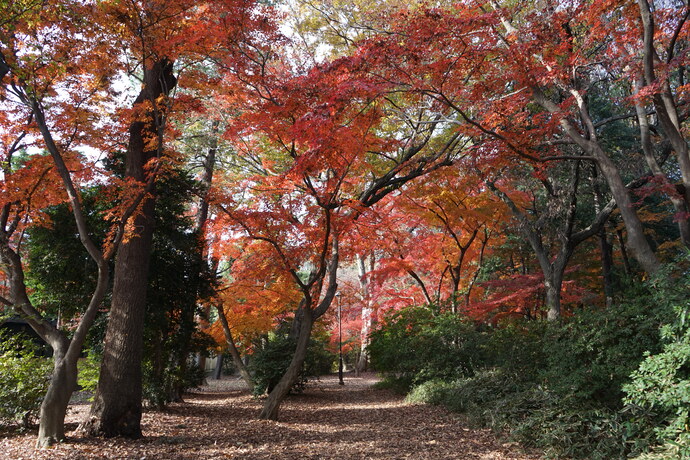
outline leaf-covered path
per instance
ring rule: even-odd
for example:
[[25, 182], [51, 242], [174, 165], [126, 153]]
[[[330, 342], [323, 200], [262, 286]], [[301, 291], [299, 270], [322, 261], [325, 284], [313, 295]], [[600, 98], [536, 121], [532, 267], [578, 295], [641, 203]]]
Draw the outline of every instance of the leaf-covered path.
[[[143, 427], [146, 438], [137, 441], [82, 438], [77, 433], [69, 432], [70, 440], [53, 449], [37, 451], [32, 448], [36, 433], [10, 436], [1, 434], [0, 457], [16, 459], [168, 459], [278, 459], [282, 460], [325, 459], [530, 459], [539, 458], [521, 453], [513, 446], [500, 444], [487, 430], [469, 429], [457, 418], [440, 408], [405, 403], [400, 396], [387, 391], [373, 389], [374, 376], [346, 377], [345, 386], [339, 386], [336, 377], [328, 376], [308, 388], [304, 394], [288, 398], [282, 409], [280, 422], [262, 421], [256, 418], [262, 402], [252, 398], [235, 379], [212, 381], [200, 391], [188, 396], [185, 403], [175, 404], [163, 412], [147, 412], [144, 416]], [[68, 415], [69, 429], [73, 431], [88, 406], [74, 406]]]

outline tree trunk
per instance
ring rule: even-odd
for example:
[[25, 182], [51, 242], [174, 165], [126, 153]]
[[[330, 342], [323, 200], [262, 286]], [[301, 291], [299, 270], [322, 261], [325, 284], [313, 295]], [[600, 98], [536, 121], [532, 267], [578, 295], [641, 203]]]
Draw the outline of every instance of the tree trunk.
[[641, 89], [641, 84], [656, 85], [658, 88], [652, 99], [658, 121], [662, 129], [663, 136], [668, 140], [676, 154], [681, 175], [684, 193], [680, 196], [672, 196], [671, 199], [676, 210], [680, 214], [678, 222], [682, 242], [690, 248], [690, 219], [686, 214], [690, 207], [690, 153], [687, 142], [684, 136], [678, 111], [673, 96], [668, 76], [658, 79], [655, 67], [659, 59], [655, 46], [655, 35], [656, 27], [651, 7], [648, 0], [638, 0], [643, 32], [643, 72], [644, 78], [637, 82], [637, 89]]
[[262, 410], [259, 416], [260, 419], [273, 420], [278, 420], [280, 405], [291, 389], [297, 380], [302, 369], [306, 356], [312, 328], [313, 324], [313, 314], [310, 309], [304, 308], [301, 317], [300, 327], [295, 352], [286, 372], [274, 389], [270, 392]]
[[222, 371], [223, 363], [224, 359], [222, 353], [217, 356], [216, 364], [214, 370], [214, 374], [213, 376], [215, 380], [220, 380], [222, 376]]
[[547, 321], [555, 321], [561, 318], [561, 294], [563, 278], [563, 275], [565, 264], [554, 264], [548, 274], [545, 271], [545, 301], [548, 309], [547, 316]]
[[[364, 256], [357, 255], [358, 272], [363, 304], [361, 316], [362, 320], [362, 324], [360, 332], [361, 341], [361, 345], [359, 357], [355, 367], [356, 375], [366, 370], [368, 359], [368, 352], [369, 336], [372, 325], [373, 308], [371, 306], [371, 302], [369, 286], [369, 282], [367, 278], [367, 270]], [[373, 269], [373, 253], [371, 256], [371, 265], [370, 269]]]
[[[119, 248], [116, 260], [112, 301], [98, 387], [89, 417], [84, 426], [92, 435], [117, 436], [141, 438], [142, 386], [143, 322], [144, 323], [150, 254], [152, 246], [155, 200], [154, 196], [148, 196], [143, 201], [140, 212], [133, 217], [135, 233], [129, 235]], [[130, 137], [126, 160], [126, 177], [143, 183], [150, 179], [149, 161], [161, 155], [165, 113], [165, 107], [159, 106], [177, 82], [172, 72], [172, 63], [166, 59], [161, 59], [145, 70], [144, 82], [141, 92], [135, 102], [135, 107], [144, 103], [152, 105], [145, 120], [138, 119], [130, 124]]]
[[65, 439], [64, 421], [70, 398], [77, 386], [77, 363], [59, 356], [65, 354], [66, 350], [62, 351], [54, 350], [54, 356], [55, 362], [50, 384], [41, 405], [39, 428], [37, 443], [37, 448], [48, 447]]
[[613, 284], [613, 273], [612, 269], [613, 265], [612, 252], [612, 247], [607, 238], [606, 230], [602, 227], [598, 235], [601, 253], [602, 273], [606, 306], [609, 307], [613, 304], [613, 295], [614, 291]]
[[[628, 237], [627, 243], [633, 255], [645, 272], [652, 275], [660, 269], [660, 263], [644, 235], [644, 229], [635, 209], [628, 190], [623, 181], [616, 165], [606, 153], [596, 139], [596, 131], [589, 132], [590, 138], [585, 138], [567, 117], [562, 117], [559, 123], [565, 134], [587, 153], [595, 158], [613, 196], [626, 228]], [[532, 86], [533, 96], [536, 102], [550, 112], [559, 116], [563, 115], [561, 107], [546, 97], [540, 88]], [[588, 116], [589, 112], [583, 98], [579, 94], [577, 98], [581, 117]], [[589, 124], [593, 127], [593, 123], [589, 120]]]
[[[673, 187], [672, 183], [663, 171], [657, 161], [654, 155], [650, 129], [646, 111], [640, 102], [636, 102], [635, 106], [640, 133], [642, 148], [645, 159], [653, 175], [659, 178], [668, 186]], [[674, 193], [669, 193], [668, 196], [672, 204], [677, 215], [681, 216], [685, 216], [688, 210], [687, 206], [688, 202], [688, 194], [681, 196]], [[686, 217], [682, 217], [677, 220], [681, 241], [686, 247], [690, 247], [690, 220]], [[643, 88], [643, 81], [637, 81], [634, 86], [636, 95]], [[682, 158], [687, 156], [687, 145], [684, 151], [678, 152], [678, 157]], [[664, 129], [676, 129], [668, 124]], [[656, 106], [657, 110], [661, 110], [663, 106]], [[685, 141], [681, 139], [681, 143], [685, 145]]]
[[628, 278], [632, 276], [632, 271], [625, 243], [623, 236], [623, 232], [620, 228], [616, 232], [617, 237], [621, 251], [621, 255], [623, 260], [625, 272]]
[[233, 360], [233, 363], [240, 373], [241, 376], [248, 386], [250, 392], [253, 392], [254, 386], [254, 382], [244, 362], [243, 362], [239, 352], [234, 342], [234, 339], [226, 317], [221, 306], [216, 306], [220, 322], [221, 322], [228, 347]]
[[[209, 148], [202, 162], [203, 172], [201, 179], [201, 186], [203, 195], [199, 201], [197, 213], [195, 219], [194, 231], [197, 236], [199, 247], [199, 272], [195, 274], [198, 289], [197, 294], [198, 299], [202, 296], [200, 279], [202, 274], [201, 271], [209, 259], [209, 244], [206, 238], [206, 223], [208, 219], [209, 205], [208, 192], [212, 184], [218, 146], [218, 139], [219, 121], [215, 120], [211, 124], [210, 143]], [[210, 312], [210, 305], [203, 305], [204, 313], [198, 322], [201, 332], [207, 332], [210, 326], [208, 320]], [[206, 358], [203, 353], [198, 353], [198, 365], [204, 372], [204, 382], [205, 380], [205, 372]], [[216, 276], [215, 270], [211, 275]]]
[[112, 303], [106, 335], [98, 387], [89, 417], [88, 430], [92, 435], [103, 435], [107, 437], [120, 436], [135, 438], [141, 437], [142, 387], [143, 326], [145, 314], [146, 294], [153, 228], [154, 199], [148, 199], [145, 203], [141, 214], [135, 218], [135, 227], [143, 229], [141, 233], [124, 243], [118, 252], [116, 261]]

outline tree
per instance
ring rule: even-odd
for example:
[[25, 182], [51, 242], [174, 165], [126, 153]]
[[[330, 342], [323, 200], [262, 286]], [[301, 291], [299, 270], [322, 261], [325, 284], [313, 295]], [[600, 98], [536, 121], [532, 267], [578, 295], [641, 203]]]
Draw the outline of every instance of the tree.
[[[201, 4], [181, 0], [176, 2], [148, 1], [142, 5], [115, 3], [105, 11], [110, 20], [123, 26], [122, 45], [140, 65], [142, 88], [134, 104], [129, 126], [129, 137], [126, 161], [125, 180], [140, 184], [147, 184], [149, 193], [131, 224], [129, 237], [117, 255], [112, 303], [98, 389], [88, 421], [82, 426], [92, 433], [113, 436], [119, 435], [136, 438], [141, 436], [141, 368], [143, 323], [155, 208], [153, 186], [160, 169], [177, 158], [164, 145], [169, 117], [174, 114], [171, 93], [177, 84], [174, 68], [174, 62], [216, 62], [223, 58], [241, 68], [246, 58], [243, 47], [262, 39], [260, 32], [266, 21], [259, 8], [252, 2], [213, 0]], [[192, 73], [199, 84], [202, 73]], [[215, 13], [212, 18], [206, 13], [212, 9]]]
[[[413, 179], [449, 164], [460, 148], [456, 136], [445, 131], [440, 122], [427, 119], [409, 125], [386, 138], [376, 135], [383, 113], [379, 106], [384, 102], [385, 87], [373, 83], [359, 66], [365, 61], [359, 58], [339, 60], [321, 69], [315, 69], [307, 75], [284, 80], [277, 85], [269, 78], [252, 86], [254, 100], [264, 100], [257, 110], [245, 113], [235, 128], [236, 147], [239, 155], [255, 158], [258, 172], [240, 181], [231, 178], [229, 182], [219, 184], [215, 192], [216, 204], [222, 211], [223, 227], [235, 229], [240, 237], [267, 244], [281, 263], [283, 273], [292, 281], [302, 296], [293, 318], [293, 333], [297, 342], [295, 353], [287, 372], [269, 396], [260, 417], [276, 419], [281, 401], [294, 383], [303, 363], [313, 323], [328, 310], [337, 288], [336, 276], [339, 257], [339, 242], [351, 224], [362, 212]], [[267, 73], [272, 68], [266, 63], [262, 70]]]
[[[99, 170], [76, 153], [75, 147], [95, 145], [101, 122], [108, 122], [98, 116], [104, 103], [112, 75], [107, 67], [100, 66], [110, 49], [101, 41], [97, 24], [92, 23], [79, 29], [79, 38], [75, 37], [75, 25], [88, 22], [89, 10], [82, 4], [67, 2], [45, 8], [39, 3], [24, 5], [13, 3], [5, 6], [10, 27], [3, 28], [0, 52], [2, 64], [2, 97], [10, 105], [11, 115], [3, 118], [3, 129], [19, 135], [6, 152], [5, 178], [14, 176], [10, 165], [24, 138], [40, 138], [38, 145], [46, 150], [53, 165], [42, 172], [33, 171], [33, 178], [37, 181], [26, 198], [30, 200], [49, 172], [54, 170], [62, 185], [53, 189], [66, 194], [82, 244], [96, 264], [98, 273], [96, 286], [71, 338], [52, 324], [32, 304], [27, 293], [20, 248], [21, 234], [16, 234], [20, 221], [29, 222], [28, 208], [13, 199], [5, 202], [3, 210], [3, 233], [1, 253], [10, 282], [9, 304], [54, 348], [54, 367], [50, 385], [41, 407], [38, 446], [46, 446], [64, 438], [64, 418], [69, 399], [76, 386], [76, 363], [86, 336], [104, 297], [109, 281], [109, 262], [122, 239], [125, 223], [136, 209], [143, 195], [134, 193], [113, 212], [114, 225], [102, 251], [94, 242], [86, 221], [79, 192], [80, 182], [93, 179], [86, 172]], [[55, 200], [58, 196], [47, 192], [46, 198]], [[41, 205], [55, 204], [66, 198], [61, 198]]]

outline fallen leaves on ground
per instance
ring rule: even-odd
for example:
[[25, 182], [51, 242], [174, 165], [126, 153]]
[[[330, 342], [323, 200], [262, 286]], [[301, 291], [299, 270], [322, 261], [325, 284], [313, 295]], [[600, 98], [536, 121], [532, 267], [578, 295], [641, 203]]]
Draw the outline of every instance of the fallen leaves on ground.
[[346, 377], [344, 386], [339, 386], [336, 376], [323, 377], [300, 395], [290, 396], [283, 404], [278, 422], [257, 420], [262, 401], [251, 397], [237, 378], [209, 381], [208, 385], [188, 395], [183, 403], [172, 404], [163, 412], [145, 412], [142, 423], [145, 438], [138, 440], [89, 438], [74, 430], [89, 408], [86, 404], [71, 406], [66, 420], [69, 428], [67, 441], [49, 449], [34, 450], [36, 432], [0, 435], [0, 458], [18, 459], [136, 459], [140, 460], [183, 459], [321, 460], [334, 459], [502, 459], [526, 460], [539, 458], [520, 452], [513, 444], [502, 444], [487, 430], [470, 429], [455, 416], [442, 408], [405, 403], [401, 397], [388, 391], [374, 389], [375, 376], [368, 375], [360, 377]]

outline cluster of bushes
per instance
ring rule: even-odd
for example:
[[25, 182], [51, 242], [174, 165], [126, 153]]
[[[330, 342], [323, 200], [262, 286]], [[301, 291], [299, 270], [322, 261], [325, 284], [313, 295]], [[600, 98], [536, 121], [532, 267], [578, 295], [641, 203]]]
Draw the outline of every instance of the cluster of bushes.
[[35, 420], [39, 412], [40, 406], [47, 389], [52, 368], [52, 360], [41, 355], [38, 345], [30, 338], [22, 334], [11, 334], [0, 330], [0, 424], [17, 424], [24, 429]]
[[[41, 405], [49, 385], [53, 364], [52, 358], [46, 357], [44, 348], [38, 344], [35, 338], [21, 333], [11, 333], [7, 331], [0, 331], [0, 425], [16, 425], [23, 429], [28, 427], [37, 421]], [[95, 353], [91, 353], [78, 361], [78, 389], [87, 394], [94, 394], [97, 385], [100, 366], [100, 359]]]
[[529, 447], [536, 447], [553, 457], [608, 459], [638, 455], [661, 443], [660, 458], [690, 456], [689, 410], [690, 406], [690, 331], [686, 317], [690, 308], [687, 298], [688, 285], [677, 280], [667, 284], [649, 283], [616, 306], [603, 310], [581, 310], [557, 324], [535, 321], [515, 321], [498, 326], [476, 325], [447, 314], [434, 314], [430, 308], [418, 307], [394, 313], [373, 334], [370, 350], [373, 365], [386, 376], [385, 385], [406, 390], [411, 401], [443, 405], [454, 411], [466, 414], [470, 422], [490, 427]]

